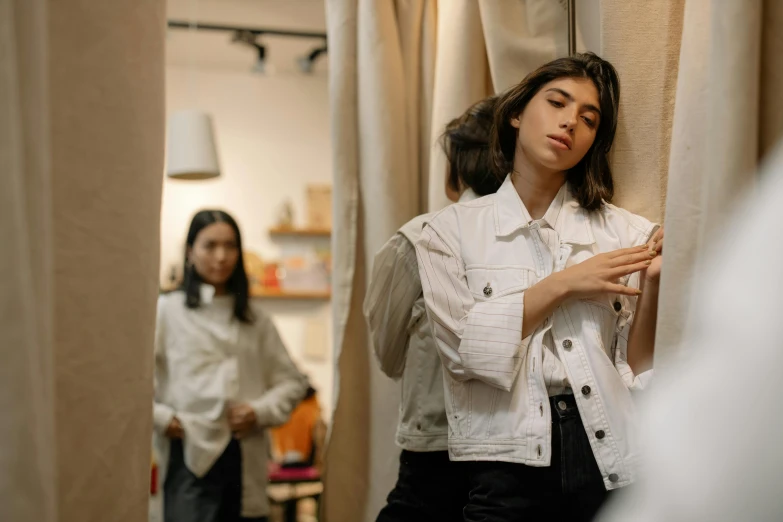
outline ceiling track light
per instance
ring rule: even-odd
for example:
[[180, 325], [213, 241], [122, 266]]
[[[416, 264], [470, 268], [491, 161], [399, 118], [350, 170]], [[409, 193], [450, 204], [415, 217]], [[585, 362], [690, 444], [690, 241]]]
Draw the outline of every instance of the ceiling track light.
[[174, 29], [192, 29], [228, 32], [232, 33], [232, 42], [245, 44], [253, 47], [257, 50], [258, 58], [254, 67], [255, 71], [263, 73], [267, 70], [266, 57], [266, 47], [258, 42], [258, 36], [267, 35], [298, 38], [319, 39], [323, 41], [322, 45], [313, 49], [310, 53], [297, 59], [300, 70], [304, 73], [311, 73], [315, 63], [320, 56], [328, 52], [326, 41], [327, 34], [323, 32], [300, 31], [277, 29], [245, 27], [209, 24], [202, 24], [195, 22], [188, 22], [173, 20], [168, 20], [168, 27]]

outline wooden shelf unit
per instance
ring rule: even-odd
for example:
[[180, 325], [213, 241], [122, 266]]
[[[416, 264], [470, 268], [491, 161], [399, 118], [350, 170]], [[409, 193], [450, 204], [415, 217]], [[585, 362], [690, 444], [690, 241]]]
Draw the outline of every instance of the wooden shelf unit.
[[292, 300], [331, 300], [331, 292], [327, 291], [292, 291], [272, 290], [270, 289], [260, 290], [255, 289], [251, 291], [251, 297], [267, 299]]
[[269, 230], [270, 235], [275, 236], [309, 237], [331, 237], [331, 229], [303, 228], [285, 228], [277, 227]]

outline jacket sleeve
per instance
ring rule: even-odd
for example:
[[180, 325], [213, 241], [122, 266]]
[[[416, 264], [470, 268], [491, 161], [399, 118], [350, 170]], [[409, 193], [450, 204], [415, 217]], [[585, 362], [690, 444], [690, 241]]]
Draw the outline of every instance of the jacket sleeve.
[[365, 299], [363, 309], [366, 318], [375, 355], [383, 372], [388, 376], [396, 379], [400, 377], [404, 370], [414, 306], [422, 291], [414, 247], [406, 237], [397, 232], [376, 254], [373, 265], [372, 274]]
[[[621, 298], [623, 306], [617, 325], [612, 345], [613, 355], [613, 363], [627, 388], [634, 393], [648, 388], [654, 374], [653, 368], [637, 375], [633, 371], [627, 361], [628, 341], [636, 310], [637, 297], [625, 296]], [[648, 222], [639, 218], [643, 225], [632, 237], [628, 247], [646, 244], [659, 229], [660, 225]], [[636, 273], [629, 277], [627, 281], [628, 286], [634, 288], [640, 288], [640, 275]]]
[[505, 296], [477, 302], [469, 288], [464, 263], [458, 252], [455, 227], [446, 220], [446, 226], [439, 227], [435, 220], [425, 227], [416, 247], [426, 308], [438, 349], [446, 371], [457, 381], [476, 379], [509, 392], [521, 366], [522, 358], [521, 350], [530, 339], [521, 339], [524, 301], [524, 291], [515, 292]]
[[165, 344], [166, 340], [165, 331], [165, 296], [161, 295], [158, 300], [154, 344], [154, 389], [153, 412], [153, 425], [154, 429], [163, 434], [175, 416], [175, 410], [162, 402], [163, 392], [168, 384], [168, 370]]
[[259, 397], [249, 402], [254, 411], [258, 427], [269, 427], [284, 424], [288, 419], [293, 409], [304, 396], [306, 389], [306, 379], [299, 371], [291, 359], [272, 321], [265, 315], [258, 315], [258, 326], [260, 337], [260, 348], [263, 354], [265, 380], [269, 385], [266, 391]]

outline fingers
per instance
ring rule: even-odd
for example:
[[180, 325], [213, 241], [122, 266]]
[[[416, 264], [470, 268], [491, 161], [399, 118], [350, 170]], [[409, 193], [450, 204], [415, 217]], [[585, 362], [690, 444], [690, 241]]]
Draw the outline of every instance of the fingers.
[[662, 247], [664, 238], [664, 227], [660, 227], [656, 232], [647, 244], [651, 252], [653, 251], [659, 253], [662, 251]]
[[647, 260], [628, 265], [621, 266], [616, 268], [611, 271], [610, 275], [610, 279], [615, 280], [628, 275], [647, 269], [651, 265], [652, 261], [647, 254]]
[[610, 284], [607, 289], [607, 293], [612, 293], [622, 295], [630, 296], [632, 297], [641, 295], [641, 291], [635, 288], [629, 287], [624, 285], [616, 284]]
[[612, 268], [628, 266], [648, 261], [657, 254], [653, 254], [650, 250], [648, 246], [643, 246], [641, 251], [636, 251], [635, 253], [623, 255], [612, 259], [610, 265]]
[[233, 432], [233, 436], [235, 439], [240, 440], [244, 438], [248, 435], [249, 431], [250, 430], [244, 429], [242, 430], [237, 430]]
[[640, 246], [621, 249], [617, 250], [607, 253], [608, 259], [615, 259], [624, 256], [632, 255], [637, 254], [643, 252], [647, 250], [647, 245]]

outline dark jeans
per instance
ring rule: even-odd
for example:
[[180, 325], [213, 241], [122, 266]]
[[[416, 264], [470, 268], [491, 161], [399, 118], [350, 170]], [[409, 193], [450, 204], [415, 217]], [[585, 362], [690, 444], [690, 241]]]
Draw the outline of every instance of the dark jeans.
[[164, 522], [267, 522], [266, 517], [248, 519], [241, 517], [242, 481], [242, 459], [240, 443], [233, 438], [223, 453], [204, 477], [198, 478], [185, 466], [182, 441], [172, 439], [168, 469], [163, 490], [164, 494]]
[[450, 461], [446, 451], [430, 452], [421, 452], [401, 451], [398, 480], [395, 487], [388, 496], [386, 505], [378, 515], [376, 522], [460, 522], [463, 518], [462, 510], [467, 501], [467, 479], [464, 467]]
[[[562, 521], [574, 522], [591, 521], [608, 496], [601, 474], [596, 463], [574, 399], [572, 395], [562, 395], [549, 398], [552, 414], [552, 458], [550, 467], [535, 467], [503, 462], [471, 462], [463, 464], [468, 468], [470, 489], [468, 504], [465, 508], [465, 522], [513, 522]], [[567, 408], [563, 411], [557, 404], [563, 400]]]

